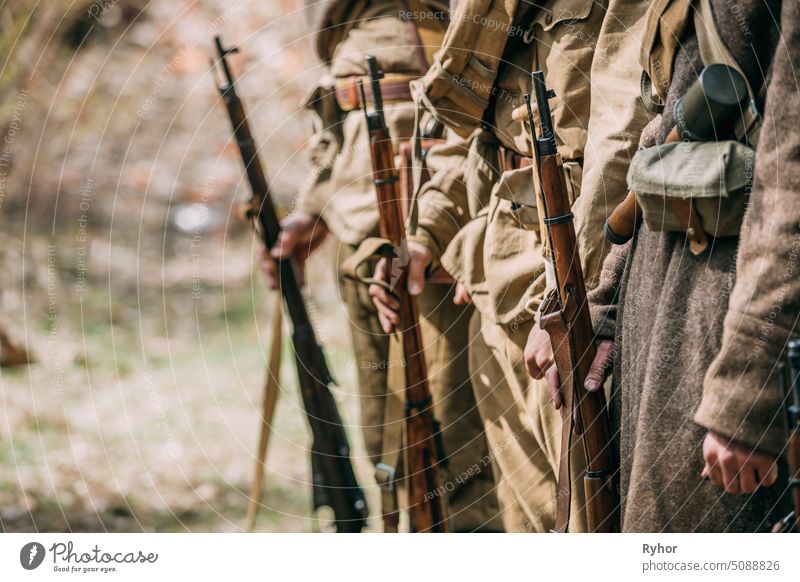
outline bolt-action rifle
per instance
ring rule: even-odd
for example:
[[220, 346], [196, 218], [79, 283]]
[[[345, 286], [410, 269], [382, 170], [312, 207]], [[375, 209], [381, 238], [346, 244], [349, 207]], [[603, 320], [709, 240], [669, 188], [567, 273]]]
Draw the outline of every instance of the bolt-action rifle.
[[393, 291], [400, 303], [400, 323], [398, 329], [402, 339], [406, 375], [404, 437], [404, 468], [411, 527], [414, 532], [446, 532], [446, 510], [440, 489], [438, 427], [433, 414], [432, 398], [428, 382], [416, 298], [407, 291], [407, 264], [402, 264], [408, 255], [401, 195], [390, 134], [384, 118], [380, 80], [382, 76], [374, 56], [367, 56], [367, 64], [371, 80], [370, 89], [373, 112], [368, 112], [366, 92], [360, 83], [362, 105], [367, 120], [373, 171], [373, 182], [376, 190], [379, 214], [379, 228], [381, 237], [388, 240], [393, 248], [386, 253], [386, 258], [392, 267]]
[[617, 462], [612, 446], [612, 436], [604, 391], [589, 393], [583, 385], [596, 353], [594, 332], [589, 311], [577, 242], [561, 158], [557, 150], [549, 103], [555, 93], [547, 90], [542, 71], [535, 71], [532, 76], [540, 127], [538, 137], [529, 94], [526, 99], [538, 179], [539, 198], [552, 254], [552, 263], [555, 286], [543, 303], [540, 325], [549, 334], [560, 378], [563, 398], [562, 417], [563, 422], [558, 490], [556, 531], [564, 533], [568, 529], [571, 500], [570, 449], [572, 445], [573, 417], [581, 432], [588, 467], [584, 477], [589, 532], [619, 532], [619, 496], [617, 486]]
[[[292, 341], [295, 353], [300, 389], [307, 419], [313, 435], [311, 454], [314, 511], [324, 506], [332, 507], [337, 532], [358, 533], [365, 527], [368, 511], [363, 493], [358, 484], [350, 458], [350, 450], [344, 427], [330, 386], [333, 382], [322, 349], [317, 341], [300, 288], [297, 266], [293, 258], [277, 261], [280, 289], [293, 326]], [[235, 90], [235, 83], [225, 57], [239, 51], [235, 48], [224, 48], [219, 37], [214, 37], [219, 58], [214, 68], [221, 67], [223, 78], [218, 87], [227, 109], [251, 188], [250, 217], [266, 248], [271, 249], [279, 238], [280, 226], [267, 182], [249, 126], [243, 106]]]

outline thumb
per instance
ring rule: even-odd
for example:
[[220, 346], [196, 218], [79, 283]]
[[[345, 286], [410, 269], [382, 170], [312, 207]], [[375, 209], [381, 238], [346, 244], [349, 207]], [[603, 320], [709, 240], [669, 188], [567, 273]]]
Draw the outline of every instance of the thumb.
[[609, 341], [600, 341], [597, 347], [597, 352], [588, 373], [584, 383], [585, 389], [590, 392], [595, 392], [599, 390], [603, 384], [610, 371], [611, 358], [613, 347], [613, 342]]
[[428, 262], [425, 257], [421, 254], [412, 250], [408, 274], [408, 290], [411, 295], [417, 296], [421, 294], [425, 285], [425, 271]]

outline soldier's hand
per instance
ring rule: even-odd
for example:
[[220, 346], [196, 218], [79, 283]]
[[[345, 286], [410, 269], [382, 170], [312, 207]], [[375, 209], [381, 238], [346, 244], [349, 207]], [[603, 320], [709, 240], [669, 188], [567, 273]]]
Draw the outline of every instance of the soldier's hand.
[[612, 369], [614, 350], [615, 345], [613, 340], [609, 339], [601, 339], [596, 341], [596, 355], [594, 359], [584, 382], [584, 388], [589, 392], [596, 392], [602, 388]]
[[[560, 409], [564, 400], [561, 392], [560, 377], [554, 360], [554, 356], [549, 336], [546, 331], [535, 325], [529, 335], [524, 352], [525, 365], [529, 375], [535, 379], [546, 378], [548, 391], [556, 409]], [[610, 373], [614, 347], [614, 342], [609, 339], [601, 339], [596, 342], [597, 353], [593, 361], [584, 383], [586, 390], [590, 392], [595, 392], [601, 388]]]
[[535, 379], [541, 379], [549, 368], [554, 365], [554, 357], [549, 336], [540, 326], [534, 325], [529, 334], [524, 351], [524, 357], [526, 369], [529, 375]]
[[302, 279], [305, 263], [308, 257], [327, 238], [328, 230], [326, 224], [321, 218], [304, 212], [297, 212], [290, 215], [281, 222], [281, 231], [275, 244], [270, 252], [263, 248], [260, 255], [260, 264], [268, 285], [272, 289], [277, 289], [279, 285], [276, 261], [285, 259], [293, 256], [297, 264]]
[[453, 302], [456, 305], [468, 305], [472, 303], [471, 297], [465, 286], [460, 282], [456, 282], [454, 293]]
[[734, 494], [752, 494], [761, 486], [771, 486], [776, 482], [778, 475], [777, 462], [776, 458], [770, 455], [756, 451], [728, 439], [710, 430], [703, 441], [703, 453], [705, 464], [700, 477], [709, 479], [716, 485], [724, 488], [727, 493]]
[[529, 334], [524, 351], [524, 359], [527, 372], [534, 379], [546, 378], [548, 392], [556, 410], [560, 409], [564, 401], [561, 392], [560, 379], [557, 367], [554, 360], [554, 356], [549, 336], [546, 331], [537, 325], [534, 325]]
[[[414, 296], [420, 295], [424, 289], [426, 271], [432, 260], [432, 253], [426, 246], [411, 240], [408, 244], [409, 259], [407, 283], [408, 292]], [[369, 288], [369, 293], [377, 310], [381, 326], [385, 333], [392, 333], [400, 321], [398, 310], [400, 305], [397, 299], [383, 286], [373, 283]], [[385, 258], [378, 261], [373, 278], [386, 282], [391, 281], [391, 266], [389, 261]]]
[[409, 241], [407, 244], [410, 260], [408, 270], [408, 280], [407, 287], [410, 294], [414, 296], [418, 296], [423, 292], [425, 285], [426, 272], [432, 261], [432, 254], [429, 248], [422, 244], [414, 241]]
[[[399, 316], [398, 312], [400, 305], [396, 297], [383, 286], [376, 284], [371, 284], [367, 290], [377, 310], [381, 327], [386, 334], [391, 333], [399, 323]], [[383, 258], [377, 262], [373, 278], [385, 282], [390, 281], [390, 260]]]

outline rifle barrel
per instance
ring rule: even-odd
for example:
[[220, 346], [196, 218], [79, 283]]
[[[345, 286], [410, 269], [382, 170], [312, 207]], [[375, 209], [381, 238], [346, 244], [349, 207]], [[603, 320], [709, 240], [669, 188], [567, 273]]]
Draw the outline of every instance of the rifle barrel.
[[[557, 361], [572, 363], [569, 370], [560, 370], [563, 390], [569, 390], [579, 414], [579, 424], [587, 460], [587, 469], [584, 479], [590, 532], [610, 532], [619, 530], [619, 498], [616, 486], [617, 470], [610, 423], [603, 389], [592, 394], [585, 389], [584, 383], [596, 353], [593, 328], [590, 315], [576, 234], [562, 164], [557, 150], [549, 103], [553, 93], [547, 89], [542, 71], [535, 71], [532, 76], [542, 135], [536, 138], [535, 121], [531, 114], [530, 121], [538, 173], [544, 202], [542, 210], [553, 256], [553, 264], [557, 289], [553, 296], [566, 324], [565, 332], [570, 341], [552, 342]], [[562, 463], [569, 460], [562, 452]]]
[[367, 64], [371, 79], [371, 86], [374, 108], [372, 113], [367, 111], [363, 85], [361, 91], [369, 134], [374, 184], [378, 201], [380, 235], [392, 244], [394, 253], [386, 257], [391, 266], [392, 288], [400, 303], [400, 323], [399, 327], [406, 361], [406, 404], [404, 457], [409, 510], [412, 530], [418, 532], [446, 532], [446, 512], [441, 490], [441, 480], [438, 467], [440, 453], [437, 446], [438, 427], [433, 415], [431, 395], [419, 322], [419, 312], [416, 299], [406, 289], [407, 267], [402, 261], [407, 255], [406, 240], [398, 173], [395, 167], [391, 137], [383, 115], [379, 72], [375, 58], [368, 55]]
[[[314, 509], [329, 505], [334, 511], [337, 532], [359, 532], [365, 527], [368, 510], [363, 493], [358, 484], [351, 461], [348, 441], [338, 409], [330, 387], [333, 382], [322, 349], [317, 341], [300, 286], [297, 266], [293, 258], [278, 261], [280, 288], [293, 328], [292, 341], [296, 357], [299, 385], [307, 419], [313, 434], [311, 450]], [[243, 105], [236, 92], [235, 85], [226, 57], [238, 50], [224, 48], [219, 37], [215, 37], [215, 43], [226, 83], [218, 87], [226, 107], [252, 192], [250, 208], [256, 229], [267, 249], [274, 247], [280, 233], [280, 225], [267, 181], [249, 125]]]

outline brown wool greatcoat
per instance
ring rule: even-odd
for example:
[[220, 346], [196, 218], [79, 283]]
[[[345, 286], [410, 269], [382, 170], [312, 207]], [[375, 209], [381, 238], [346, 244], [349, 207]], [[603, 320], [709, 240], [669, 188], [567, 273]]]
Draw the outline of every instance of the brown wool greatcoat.
[[[703, 466], [702, 444], [708, 428], [748, 445], [777, 455], [783, 446], [781, 395], [775, 376], [770, 374], [788, 337], [795, 334], [800, 290], [797, 265], [800, 167], [797, 131], [800, 106], [792, 67], [800, 57], [797, 2], [748, 0], [738, 3], [735, 15], [725, 0], [711, 0], [712, 7], [723, 41], [742, 67], [765, 110], [765, 120], [756, 154], [755, 183], [741, 236], [712, 240], [711, 248], [698, 256], [690, 254], [683, 234], [654, 232], [642, 227], [632, 242], [615, 250], [606, 261], [600, 285], [592, 295], [594, 324], [602, 336], [616, 336], [618, 348], [614, 371], [616, 414], [619, 420], [625, 531], [678, 531], [743, 532], [764, 531], [786, 513], [784, 474], [777, 485], [750, 495], [730, 495], [699, 476]], [[680, 43], [664, 114], [648, 126], [641, 144], [661, 143], [674, 123], [670, 112], [675, 99], [683, 94], [702, 67], [696, 38], [691, 27]], [[777, 19], [780, 12], [785, 44], [778, 43]], [[771, 81], [765, 78], [778, 45]], [[773, 321], [766, 338], [760, 341], [765, 322]]]

